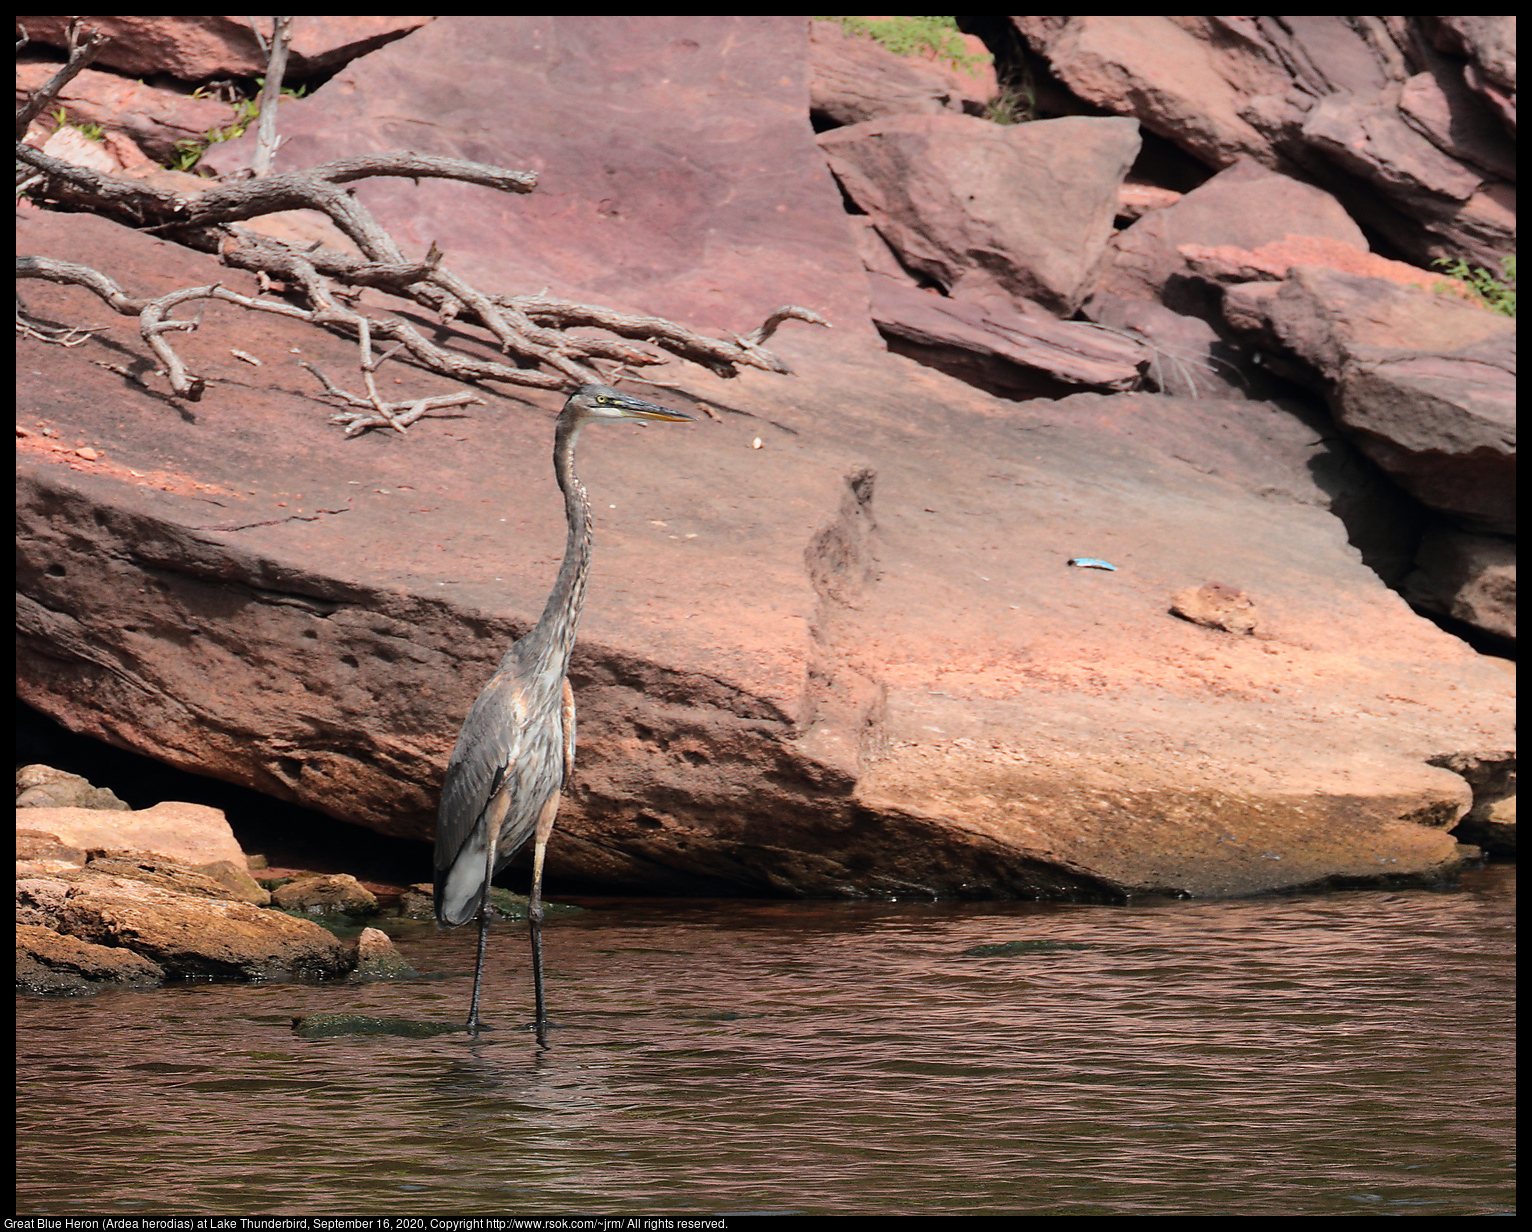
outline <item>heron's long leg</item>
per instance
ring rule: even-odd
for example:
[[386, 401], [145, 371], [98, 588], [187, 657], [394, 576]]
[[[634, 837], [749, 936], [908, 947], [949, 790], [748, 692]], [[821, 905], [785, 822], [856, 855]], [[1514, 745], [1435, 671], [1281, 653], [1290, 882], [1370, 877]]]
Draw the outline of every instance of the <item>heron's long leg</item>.
[[542, 874], [547, 841], [547, 831], [551, 829], [551, 819], [547, 828], [540, 826], [535, 842], [533, 875], [529, 906], [529, 928], [531, 941], [535, 1005], [535, 1027], [538, 1043], [546, 1047], [546, 1029], [547, 1025], [541, 942], [541, 929], [543, 914], [541, 891]]
[[560, 798], [555, 794], [547, 801], [539, 815], [534, 834], [533, 874], [529, 906], [529, 929], [532, 947], [535, 1003], [535, 1028], [539, 1045], [546, 1046], [545, 1037], [547, 1022], [543, 975], [541, 940], [541, 927], [543, 918], [542, 881], [547, 844], [552, 831]]
[[494, 872], [499, 838], [497, 823], [487, 845], [485, 877], [478, 915], [480, 924], [472, 999], [467, 1025], [468, 1031], [475, 1036], [484, 1025], [479, 1016], [479, 1006], [488, 936], [490, 907], [489, 893]]
[[472, 999], [467, 1025], [468, 1031], [476, 1036], [484, 1024], [479, 1017], [479, 1007], [483, 972], [489, 926], [487, 899], [481, 906], [479, 917], [480, 924]]

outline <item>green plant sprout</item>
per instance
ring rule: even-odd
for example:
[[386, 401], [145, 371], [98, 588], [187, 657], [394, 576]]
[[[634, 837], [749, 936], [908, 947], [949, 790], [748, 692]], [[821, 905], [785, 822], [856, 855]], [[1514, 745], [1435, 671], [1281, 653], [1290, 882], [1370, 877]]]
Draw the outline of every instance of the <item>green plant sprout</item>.
[[1029, 122], [1037, 118], [1035, 91], [1028, 78], [1020, 85], [1002, 84], [997, 94], [986, 106], [984, 118], [999, 125], [1013, 125]]
[[[1516, 315], [1516, 254], [1501, 257], [1502, 277], [1485, 268], [1472, 266], [1461, 258], [1454, 259], [1438, 258], [1432, 264], [1463, 282], [1486, 309], [1515, 319]], [[1444, 284], [1438, 284], [1438, 291], [1445, 292], [1450, 289]]]
[[97, 123], [73, 120], [69, 118], [65, 109], [61, 105], [53, 115], [58, 129], [67, 126], [75, 128], [84, 138], [98, 143], [103, 140], [105, 133], [103, 126]]
[[992, 61], [990, 55], [970, 53], [957, 30], [955, 16], [902, 16], [874, 19], [856, 16], [827, 16], [814, 19], [837, 22], [849, 34], [871, 39], [897, 55], [933, 54], [960, 72], [977, 75], [977, 70]]
[[[175, 142], [175, 153], [168, 164], [172, 170], [191, 172], [211, 145], [235, 139], [242, 136], [259, 115], [257, 97], [237, 100], [233, 122], [226, 126], [209, 128], [202, 136]], [[304, 98], [307, 87], [294, 88], [284, 88], [279, 97], [283, 100]], [[190, 96], [194, 99], [207, 99], [217, 97], [211, 88], [199, 86]], [[254, 90], [256, 97], [264, 85], [264, 77], [256, 77]]]

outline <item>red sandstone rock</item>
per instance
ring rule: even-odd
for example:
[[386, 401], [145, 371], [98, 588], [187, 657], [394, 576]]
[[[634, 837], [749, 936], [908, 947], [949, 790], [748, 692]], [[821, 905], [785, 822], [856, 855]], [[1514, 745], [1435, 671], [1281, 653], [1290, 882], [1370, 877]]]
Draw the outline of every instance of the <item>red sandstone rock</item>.
[[[1451, 865], [1449, 827], [1469, 804], [1462, 778], [1423, 763], [1428, 751], [1505, 741], [1504, 679], [1403, 607], [1359, 561], [1327, 504], [1352, 482], [1332, 444], [1266, 404], [1123, 395], [1010, 405], [878, 352], [815, 351], [803, 335], [791, 342], [801, 376], [676, 374], [677, 385], [723, 409], [721, 424], [590, 439], [580, 462], [597, 510], [598, 557], [573, 673], [582, 719], [576, 777], [551, 856], [553, 875], [634, 888], [815, 893], [1237, 892], [1377, 870], [1422, 872]], [[348, 345], [287, 320], [227, 318], [212, 310], [185, 343], [189, 361], [216, 378], [194, 412], [166, 416], [163, 397], [90, 363], [91, 341], [61, 382], [58, 351], [22, 348], [22, 419], [102, 441], [115, 469], [74, 470], [53, 451], [24, 455], [20, 502], [22, 696], [73, 726], [396, 833], [428, 834], [443, 765], [462, 714], [508, 641], [538, 614], [564, 537], [547, 459], [550, 419], [497, 396], [470, 414], [422, 421], [410, 434], [339, 440], [286, 352], [342, 372]], [[135, 290], [210, 280], [211, 261], [96, 220], [60, 217], [28, 223], [29, 246], [110, 264]], [[1273, 640], [1233, 639], [1170, 618], [1162, 595], [1212, 574], [1261, 597]], [[1273, 863], [1244, 848], [1238, 817], [1261, 807], [1263, 851], [1290, 821], [1305, 836], [1302, 858]], [[68, 320], [86, 309], [76, 292], [26, 288], [33, 311]], [[253, 386], [248, 368], [219, 359], [235, 326], [243, 347], [273, 360]], [[1112, 558], [1116, 575], [1064, 568], [1079, 553]], [[110, 648], [117, 672], [91, 667]]]
[[1287, 73], [1250, 49], [1248, 35], [1217, 29], [1212, 23], [1231, 19], [1182, 18], [1136, 15], [1012, 17], [1018, 30], [1076, 95], [1113, 113], [1135, 115], [1151, 130], [1170, 137], [1210, 167], [1223, 169], [1242, 157], [1263, 157], [1268, 147], [1267, 138], [1242, 115], [1249, 95], [1281, 97], [1287, 87]]
[[[88, 67], [63, 87], [58, 97], [58, 106], [63, 107], [72, 124], [97, 124], [110, 133], [122, 134], [132, 139], [148, 156], [164, 162], [174, 158], [178, 142], [206, 142], [209, 132], [225, 130], [235, 122], [236, 110], [232, 104], [212, 98], [192, 98], [182, 93]], [[17, 65], [17, 94], [35, 91], [53, 76], [60, 65], [50, 62], [30, 62]], [[53, 116], [46, 114], [34, 123], [34, 135], [53, 131]], [[41, 146], [43, 141], [29, 135], [29, 142]]]
[[[198, 82], [211, 78], [252, 77], [264, 74], [269, 58], [251, 28], [251, 18], [236, 16], [138, 16], [108, 15], [80, 18], [81, 26], [98, 31], [107, 39], [95, 62], [135, 77], [167, 72], [183, 81]], [[308, 77], [382, 46], [433, 20], [427, 15], [297, 17], [289, 53], [288, 80]], [[37, 16], [18, 19], [32, 43], [60, 48], [66, 46], [66, 29], [73, 17]], [[257, 19], [263, 39], [271, 36], [270, 19]]]
[[1177, 250], [1196, 274], [1224, 283], [1257, 280], [1282, 281], [1293, 265], [1313, 265], [1368, 277], [1382, 278], [1434, 292], [1447, 292], [1472, 302], [1472, 295], [1461, 280], [1387, 259], [1334, 238], [1290, 234], [1250, 251], [1231, 245], [1181, 244]]
[[16, 990], [37, 994], [73, 994], [105, 987], [152, 987], [163, 983], [166, 974], [158, 964], [128, 949], [94, 944], [39, 926], [19, 923], [16, 927]]
[[1511, 641], [1516, 639], [1516, 554], [1514, 542], [1504, 538], [1470, 534], [1439, 524], [1426, 534], [1417, 557], [1417, 570], [1406, 580], [1403, 590], [1412, 603]]
[[983, 67], [971, 72], [959, 72], [948, 65], [925, 57], [896, 55], [872, 39], [849, 34], [836, 22], [813, 20], [810, 30], [810, 111], [843, 126], [892, 114], [956, 112], [978, 114], [998, 90], [993, 65], [983, 44], [971, 36], [964, 36], [971, 53], [983, 56]]
[[[401, 147], [541, 173], [536, 193], [513, 197], [470, 186], [377, 179], [358, 186], [359, 196], [408, 252], [423, 254], [434, 241], [485, 290], [533, 294], [544, 288], [712, 328], [748, 332], [782, 303], [798, 303], [828, 318], [838, 333], [874, 337], [835, 184], [816, 151], [806, 113], [807, 20], [769, 17], [695, 18], [514, 16], [441, 19], [351, 64], [315, 95], [284, 106], [278, 170]], [[246, 167], [255, 137], [249, 135], [209, 151], [207, 165], [226, 172]]]
[[1424, 504], [1481, 530], [1513, 534], [1515, 518], [1515, 324], [1509, 319], [1462, 302], [1377, 279], [1344, 274], [1320, 267], [1297, 266], [1263, 307], [1268, 329], [1283, 347], [1316, 370], [1328, 390], [1338, 418], [1365, 452]]
[[953, 350], [988, 363], [981, 373], [971, 374], [972, 382], [1013, 397], [1053, 392], [1048, 386], [1037, 386], [1037, 373], [1063, 385], [1122, 391], [1142, 385], [1149, 358], [1141, 344], [1116, 332], [1080, 322], [1061, 321], [1022, 300], [1015, 305], [998, 298], [982, 303], [972, 303], [913, 288], [884, 274], [869, 274], [873, 317], [885, 335], [906, 344], [895, 348], [930, 365], [964, 375]]
[[348, 970], [352, 958], [344, 945], [318, 924], [252, 905], [182, 894], [127, 878], [85, 876], [67, 887], [59, 930], [89, 943], [125, 948], [153, 961], [171, 978], [206, 977], [256, 979], [288, 975], [312, 977], [336, 976]]
[[1158, 16], [1135, 15], [1014, 17], [1012, 22], [1057, 77], [1085, 103], [1115, 115], [1131, 116], [1211, 169], [1225, 169], [1242, 158], [1300, 176], [1324, 188], [1421, 266], [1442, 255], [1459, 256], [1493, 269], [1515, 246], [1514, 192], [1515, 18]]
[[1168, 207], [1151, 212], [1113, 238], [1101, 282], [1102, 288], [1124, 298], [1160, 301], [1178, 311], [1195, 313], [1202, 304], [1185, 289], [1185, 276], [1193, 271], [1191, 261], [1181, 252], [1183, 245], [1228, 246], [1251, 251], [1284, 239], [1301, 228], [1302, 234], [1367, 251], [1366, 238], [1338, 202], [1319, 189], [1247, 161], [1235, 164]]
[[68, 807], [61, 808], [35, 807], [17, 809], [17, 828], [52, 833], [69, 844], [84, 849], [107, 848], [154, 852], [195, 865], [218, 860], [232, 860], [243, 866], [244, 856], [222, 813], [206, 806], [181, 802], [165, 802], [147, 809], [129, 811]]
[[[1216, 893], [1449, 871], [1458, 857], [1449, 833], [1473, 794], [1463, 771], [1510, 748], [1509, 681], [1399, 601], [1358, 558], [1352, 509], [1373, 481], [1341, 440], [1275, 403], [1126, 394], [1008, 403], [882, 351], [865, 313], [865, 279], [835, 190], [808, 133], [804, 25], [789, 19], [697, 19], [447, 18], [351, 67], [293, 116], [292, 166], [420, 138], [443, 152], [537, 167], [544, 187], [512, 202], [460, 186], [394, 184], [374, 199], [413, 253], [436, 239], [491, 289], [556, 288], [735, 329], [793, 298], [837, 321], [833, 336], [784, 329], [774, 341], [800, 375], [721, 378], [676, 365], [654, 396], [716, 410], [718, 422], [592, 437], [580, 456], [597, 514], [598, 556], [572, 674], [581, 714], [580, 758], [550, 857], [551, 875], [629, 888], [799, 894]], [[18, 487], [19, 692], [74, 727], [397, 834], [428, 835], [443, 767], [460, 719], [507, 642], [536, 619], [564, 542], [547, 456], [554, 398], [502, 396], [395, 434], [340, 440], [297, 357], [343, 377], [355, 347], [309, 327], [214, 306], [178, 345], [210, 384], [200, 404], [168, 398], [130, 322], [67, 353], [26, 339], [19, 348], [21, 465]], [[237, 277], [208, 259], [94, 218], [26, 214], [22, 249], [104, 266], [139, 293]], [[1261, 599], [1263, 638], [1235, 637], [1170, 617], [1163, 597], [1212, 575]], [[29, 283], [24, 298], [43, 319], [76, 322], [102, 314], [84, 293]], [[1253, 248], [1294, 228], [1282, 229], [1182, 237]], [[439, 392], [439, 380], [391, 365], [399, 394]], [[1080, 554], [1111, 558], [1116, 573], [1065, 568]], [[267, 362], [256, 371], [229, 355], [232, 338]], [[479, 86], [494, 69], [496, 111]], [[1253, 202], [1230, 191], [1223, 212]]]
[[1075, 117], [1004, 127], [966, 115], [896, 116], [833, 130], [820, 136], [820, 144], [844, 189], [909, 268], [927, 276], [958, 299], [978, 300], [996, 294], [1033, 301], [1062, 316], [1070, 316], [1092, 290], [1117, 208], [1117, 191], [1140, 146], [1136, 125], [1118, 120]]

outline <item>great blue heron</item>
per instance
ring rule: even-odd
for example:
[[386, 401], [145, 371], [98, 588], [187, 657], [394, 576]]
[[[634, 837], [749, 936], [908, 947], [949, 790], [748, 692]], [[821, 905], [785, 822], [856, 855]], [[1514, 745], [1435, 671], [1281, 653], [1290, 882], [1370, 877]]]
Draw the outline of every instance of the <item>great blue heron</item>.
[[455, 927], [478, 916], [480, 923], [473, 991], [467, 1026], [476, 1035], [482, 1025], [479, 1008], [489, 918], [488, 895], [491, 879], [533, 837], [533, 871], [529, 906], [537, 1037], [545, 1043], [546, 1016], [540, 934], [542, 917], [541, 884], [546, 847], [575, 752], [575, 709], [567, 673], [584, 597], [592, 550], [592, 521], [587, 495], [573, 469], [577, 436], [585, 424], [628, 420], [689, 421], [691, 417], [599, 384], [586, 384], [570, 395], [557, 421], [553, 459], [557, 481], [563, 493], [568, 530], [566, 548], [558, 577], [537, 625], [511, 645], [491, 679], [475, 701], [459, 733], [445, 777], [436, 830], [434, 896], [437, 921]]

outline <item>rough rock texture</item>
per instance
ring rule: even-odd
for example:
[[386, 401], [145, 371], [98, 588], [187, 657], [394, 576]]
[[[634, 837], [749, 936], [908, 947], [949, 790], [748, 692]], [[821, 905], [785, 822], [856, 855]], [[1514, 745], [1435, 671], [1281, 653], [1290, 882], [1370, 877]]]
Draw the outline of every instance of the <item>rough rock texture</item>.
[[36, 925], [19, 923], [16, 927], [16, 991], [37, 994], [66, 994], [90, 992], [107, 987], [154, 987], [164, 982], [165, 971], [156, 963], [128, 949], [94, 944]]
[[1245, 593], [1222, 583], [1212, 582], [1193, 588], [1188, 586], [1171, 597], [1170, 609], [1172, 613], [1197, 624], [1231, 633], [1254, 633], [1257, 627], [1259, 616], [1254, 603]]
[[1516, 22], [1514, 16], [1436, 16], [1426, 19], [1428, 33], [1434, 48], [1466, 59], [1464, 74], [1466, 84], [1488, 103], [1500, 119], [1506, 131], [1514, 135], [1516, 127]]
[[977, 38], [965, 36], [971, 53], [984, 56], [984, 66], [967, 73], [927, 58], [896, 55], [872, 39], [849, 34], [836, 21], [814, 21], [810, 25], [809, 67], [810, 109], [814, 116], [840, 125], [857, 123], [887, 115], [950, 112], [977, 114], [997, 90], [994, 69], [987, 52]]
[[[620, 304], [702, 327], [749, 331], [781, 303], [803, 304], [847, 331], [872, 331], [865, 314], [865, 296], [834, 183], [816, 153], [807, 119], [807, 23], [800, 19], [765, 17], [709, 18], [705, 38], [694, 18], [514, 16], [439, 20], [347, 67], [320, 94], [285, 110], [277, 170], [401, 148], [539, 172], [539, 190], [522, 198], [461, 184], [376, 180], [358, 186], [358, 195], [407, 251], [424, 253], [434, 241], [479, 284], [517, 293], [579, 288], [585, 299]], [[248, 166], [253, 135], [211, 149], [204, 163], [221, 171]]]
[[1267, 333], [1281, 348], [1317, 373], [1340, 423], [1379, 466], [1423, 504], [1475, 528], [1501, 534], [1515, 532], [1515, 322], [1447, 297], [1428, 294], [1381, 279], [1355, 276], [1320, 267], [1294, 266], [1276, 293], [1259, 302]]
[[1248, 158], [1277, 170], [1295, 170], [1336, 195], [1354, 214], [1423, 266], [1439, 255], [1460, 257], [1494, 268], [1498, 257], [1514, 250], [1515, 17], [1197, 16], [1014, 16], [1015, 26], [1052, 73], [1086, 104], [1129, 117], [1215, 170]]
[[974, 301], [996, 295], [1029, 299], [1067, 317], [1091, 291], [1116, 211], [1117, 191], [1140, 146], [1136, 124], [1124, 120], [1071, 117], [1004, 128], [966, 115], [894, 116], [836, 129], [821, 135], [819, 142], [844, 191], [864, 211], [907, 268], [921, 273], [956, 298]]
[[1439, 523], [1424, 536], [1416, 559], [1417, 569], [1406, 579], [1403, 590], [1406, 597], [1418, 606], [1512, 641], [1516, 639], [1516, 544], [1503, 538], [1469, 534]]
[[1146, 127], [1175, 141], [1211, 167], [1225, 167], [1237, 159], [1265, 153], [1266, 139], [1242, 114], [1247, 94], [1280, 96], [1286, 88], [1286, 74], [1251, 54], [1238, 61], [1239, 76], [1235, 80], [1219, 51], [1235, 47], [1214, 45], [1201, 24], [1183, 29], [1183, 19], [1138, 15], [1110, 17], [1013, 17], [1013, 22], [1032, 48], [1043, 55], [1053, 72], [1081, 99], [1123, 114], [1135, 114]]
[[16, 775], [17, 796], [16, 805], [18, 809], [39, 807], [100, 809], [128, 811], [131, 807], [108, 789], [94, 787], [86, 778], [44, 765], [29, 765], [19, 768]]
[[1039, 387], [1038, 373], [1060, 384], [1110, 390], [1136, 389], [1141, 383], [1150, 359], [1144, 346], [1132, 338], [1085, 322], [1062, 321], [1020, 300], [1015, 306], [993, 300], [979, 305], [921, 290], [888, 275], [869, 273], [872, 317], [895, 350], [1006, 396], [1021, 397], [1052, 393], [1051, 387]]
[[283, 910], [318, 915], [337, 913], [353, 915], [375, 915], [379, 909], [376, 897], [349, 874], [304, 876], [279, 887], [272, 894], [272, 901]]
[[88, 854], [82, 849], [65, 843], [55, 835], [41, 831], [17, 828], [17, 864], [24, 862], [51, 861], [72, 867], [83, 867]]
[[245, 858], [222, 812], [206, 806], [181, 802], [166, 802], [144, 810], [124, 811], [83, 808], [26, 808], [17, 810], [17, 828], [50, 833], [76, 847], [87, 850], [101, 848], [156, 852], [193, 866], [226, 859], [243, 868]]
[[[186, 82], [200, 82], [210, 78], [257, 77], [265, 72], [269, 59], [246, 16], [192, 16], [170, 17], [107, 15], [85, 18], [83, 24], [98, 30], [107, 40], [95, 62], [134, 77], [166, 72]], [[429, 15], [299, 17], [293, 28], [286, 79], [301, 79], [333, 67], [401, 37], [434, 19]], [[70, 17], [39, 16], [19, 19], [31, 41], [63, 49]], [[270, 18], [257, 19], [263, 39], [271, 36]]]
[[[1509, 787], [1468, 768], [1509, 761], [1511, 680], [1412, 610], [1361, 561], [1351, 508], [1377, 478], [1309, 409], [1264, 401], [1120, 394], [1008, 403], [883, 350], [866, 314], [863, 263], [807, 124], [806, 22], [721, 17], [699, 41], [694, 19], [446, 18], [346, 69], [312, 108], [295, 107], [284, 167], [401, 144], [539, 169], [540, 191], [514, 202], [456, 185], [362, 187], [412, 254], [437, 239], [489, 289], [569, 292], [738, 330], [786, 300], [826, 313], [834, 333], [786, 329], [773, 340], [798, 377], [748, 372], [732, 382], [677, 364], [652, 394], [718, 420], [588, 435], [579, 462], [596, 510], [597, 560], [571, 674], [580, 712], [580, 755], [550, 857], [550, 876], [653, 891], [912, 895], [1222, 893], [1449, 873], [1460, 856], [1449, 831], [1473, 804], [1488, 816]], [[210, 383], [199, 404], [169, 399], [131, 325], [69, 351], [21, 343], [19, 522], [19, 689], [28, 702], [81, 730], [395, 834], [426, 837], [456, 727], [508, 641], [537, 618], [564, 542], [547, 455], [555, 397], [485, 395], [486, 405], [424, 419], [409, 432], [340, 441], [294, 352], [339, 378], [353, 370], [354, 347], [304, 325], [211, 307], [178, 345]], [[249, 292], [253, 282], [158, 240], [86, 217], [24, 218], [22, 249], [109, 267], [136, 292], [221, 280]], [[1246, 596], [1260, 616], [1253, 634], [1192, 624], [1168, 612], [1169, 596], [1212, 579]], [[49, 321], [94, 321], [100, 312], [81, 292], [29, 285], [28, 307]], [[1285, 233], [1264, 227], [1173, 238], [1253, 249]], [[398, 395], [441, 392], [438, 380], [390, 364]], [[1117, 572], [1067, 568], [1077, 555], [1111, 559]], [[492, 66], [506, 87], [496, 103], [477, 87]], [[1255, 284], [1274, 303], [1293, 280]], [[1256, 197], [1293, 180], [1244, 181]], [[265, 361], [257, 370], [228, 354], [233, 344]]]
[[402, 955], [387, 934], [375, 928], [363, 928], [357, 940], [355, 965], [347, 979], [360, 982], [419, 978], [416, 970]]
[[260, 907], [268, 906], [273, 898], [246, 871], [229, 861], [219, 861], [195, 867], [151, 855], [130, 851], [94, 852], [85, 867], [92, 875], [117, 876], [140, 881], [179, 893], [245, 903]]
[[[1121, 395], [1009, 406], [892, 356], [810, 350], [801, 335], [793, 353], [803, 378], [687, 376], [691, 393], [725, 409], [720, 424], [591, 437], [581, 461], [598, 512], [597, 566], [573, 671], [581, 716], [581, 752], [551, 871], [628, 887], [825, 893], [1217, 893], [1450, 867], [1455, 847], [1445, 832], [1470, 805], [1464, 779], [1424, 763], [1429, 755], [1506, 743], [1505, 679], [1414, 615], [1361, 564], [1327, 505], [1352, 482], [1346, 452], [1270, 405]], [[23, 360], [23, 415], [48, 412], [102, 455], [27, 454], [22, 473], [22, 690], [30, 702], [82, 729], [399, 834], [426, 835], [455, 728], [507, 641], [537, 613], [563, 544], [546, 453], [549, 423], [497, 398], [471, 415], [423, 423], [407, 437], [325, 438], [322, 412], [294, 375], [258, 383], [234, 368], [187, 417], [163, 415], [157, 396], [83, 364], [60, 386], [52, 350]], [[1270, 618], [1270, 642], [1178, 622], [1164, 596], [1211, 574], [1247, 592]], [[345, 364], [343, 344], [280, 320], [244, 325], [242, 347], [276, 358], [294, 344], [322, 368]], [[154, 255], [137, 278], [206, 279], [201, 258], [125, 232], [118, 242]], [[226, 325], [211, 314], [186, 346], [210, 372]], [[1078, 553], [1114, 558], [1117, 575], [1065, 569]]]
[[205, 978], [266, 979], [280, 976], [327, 977], [343, 974], [352, 964], [347, 947], [317, 924], [247, 904], [183, 894], [132, 879], [111, 876], [85, 878], [67, 887], [58, 930], [92, 944], [126, 948], [153, 961], [171, 978]]
[[[88, 67], [63, 87], [58, 96], [58, 106], [63, 108], [72, 124], [100, 125], [108, 133], [125, 133], [151, 158], [167, 161], [175, 156], [177, 143], [204, 140], [210, 131], [226, 129], [236, 121], [236, 108], [231, 104], [215, 98], [196, 98]], [[17, 93], [37, 91], [57, 70], [57, 62], [18, 63], [17, 70]], [[33, 138], [52, 131], [55, 116], [47, 113], [34, 122]]]
[[1204, 302], [1197, 288], [1185, 286], [1192, 262], [1182, 251], [1183, 245], [1220, 246], [1255, 249], [1293, 234], [1295, 220], [1301, 220], [1302, 234], [1335, 241], [1366, 252], [1367, 244], [1361, 229], [1330, 195], [1317, 188], [1242, 159], [1169, 207], [1151, 212], [1112, 239], [1107, 264], [1100, 283], [1103, 289], [1125, 298], [1158, 301], [1178, 311], [1196, 314]]
[[1283, 280], [1294, 265], [1316, 265], [1351, 274], [1387, 279], [1433, 292], [1449, 292], [1467, 300], [1474, 299], [1461, 280], [1379, 256], [1335, 239], [1289, 233], [1279, 240], [1268, 242], [1251, 252], [1231, 245], [1182, 244], [1178, 249], [1194, 273], [1221, 283]]

